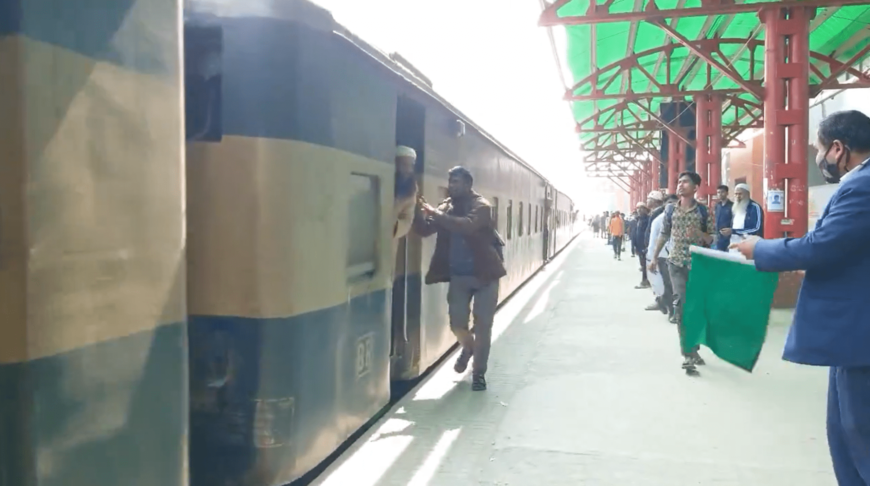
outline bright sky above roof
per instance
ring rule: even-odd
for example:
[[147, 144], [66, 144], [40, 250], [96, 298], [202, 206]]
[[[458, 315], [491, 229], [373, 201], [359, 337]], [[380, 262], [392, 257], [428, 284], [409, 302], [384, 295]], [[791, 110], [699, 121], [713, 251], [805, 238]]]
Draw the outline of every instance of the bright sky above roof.
[[[587, 180], [584, 173], [571, 109], [562, 99], [565, 90], [554, 61], [546, 30], [536, 25], [542, 8], [538, 0], [515, 0], [507, 4], [502, 0], [440, 0], [436, 2], [417, 0], [312, 0], [332, 12], [337, 21], [362, 38], [386, 52], [398, 52], [431, 79], [435, 90], [509, 148], [535, 167], [571, 197], [587, 212], [610, 209], [612, 198], [609, 185]], [[566, 42], [563, 28], [556, 28], [554, 34], [563, 60]], [[488, 19], [495, 11], [499, 17], [497, 22]]]

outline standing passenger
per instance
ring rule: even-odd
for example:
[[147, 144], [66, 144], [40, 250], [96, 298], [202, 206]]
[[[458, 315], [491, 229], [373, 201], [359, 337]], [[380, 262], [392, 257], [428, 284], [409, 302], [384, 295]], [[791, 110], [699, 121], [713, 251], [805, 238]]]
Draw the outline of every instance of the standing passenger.
[[751, 237], [734, 245], [747, 259], [754, 260], [757, 270], [773, 272], [806, 270], [783, 355], [785, 360], [801, 364], [830, 367], [827, 412], [827, 435], [835, 473], [840, 486], [870, 486], [870, 315], [867, 311], [867, 293], [870, 286], [870, 259], [865, 252], [870, 236], [870, 118], [859, 111], [845, 111], [832, 114], [820, 123], [816, 144], [819, 156], [817, 163], [828, 183], [840, 183], [813, 229], [802, 237], [767, 240]]
[[[645, 260], [646, 248], [644, 241], [645, 234], [650, 222], [649, 215], [650, 210], [646, 203], [640, 201], [637, 205], [637, 214], [631, 238], [634, 252], [638, 257], [640, 263], [640, 267], [642, 278], [641, 283], [634, 288], [636, 289], [644, 289], [650, 287]], [[651, 203], [655, 204], [655, 200]]]
[[[495, 310], [498, 302], [499, 279], [506, 275], [502, 253], [503, 242], [496, 230], [492, 216], [492, 206], [486, 199], [472, 190], [473, 182], [472, 174], [464, 167], [455, 167], [448, 172], [448, 197], [436, 208], [423, 202], [414, 222], [415, 231], [425, 237], [437, 232], [436, 245], [425, 280], [426, 284], [449, 282], [447, 301], [451, 329], [463, 347], [453, 369], [459, 374], [465, 371], [469, 361], [473, 355], [472, 389], [479, 392], [486, 389], [485, 375], [491, 343], [491, 334]], [[469, 330], [469, 319], [473, 302], [474, 327], [473, 332]]]
[[[680, 199], [676, 204], [667, 207], [663, 217], [662, 228], [653, 254], [658, 255], [669, 239], [673, 239], [673, 246], [668, 259], [668, 269], [670, 277], [674, 295], [675, 318], [681, 343], [683, 332], [682, 312], [691, 262], [690, 245], [709, 246], [712, 242], [715, 225], [710, 219], [707, 207], [698, 203], [694, 196], [702, 179], [696, 172], [684, 172], [678, 178], [677, 193]], [[684, 354], [683, 367], [688, 374], [697, 374], [696, 365], [703, 365], [704, 361], [698, 353], [698, 347]], [[652, 272], [657, 270], [657, 261], [653, 260], [648, 267]]]
[[732, 229], [733, 217], [733, 203], [728, 197], [729, 193], [729, 189], [727, 185], [720, 185], [717, 189], [717, 193], [718, 201], [714, 208], [715, 214], [716, 232], [715, 236], [716, 240], [716, 249], [720, 251], [727, 251], [731, 242], [730, 239]]
[[625, 227], [625, 223], [618, 211], [613, 214], [609, 224], [609, 231], [614, 253], [614, 259], [621, 260], [621, 254], [623, 246], [623, 240]]
[[647, 307], [646, 310], [653, 310], [658, 309], [663, 313], [668, 315], [669, 322], [676, 324], [674, 305], [674, 295], [669, 273], [667, 261], [673, 248], [673, 240], [669, 239], [658, 255], [654, 254], [655, 248], [660, 235], [665, 211], [667, 207], [677, 203], [680, 199], [675, 195], [669, 195], [663, 205], [656, 209], [650, 225], [650, 229], [646, 238], [647, 246], [647, 264], [653, 260], [657, 263], [657, 267], [661, 269], [658, 273], [662, 281], [662, 293], [656, 305]]

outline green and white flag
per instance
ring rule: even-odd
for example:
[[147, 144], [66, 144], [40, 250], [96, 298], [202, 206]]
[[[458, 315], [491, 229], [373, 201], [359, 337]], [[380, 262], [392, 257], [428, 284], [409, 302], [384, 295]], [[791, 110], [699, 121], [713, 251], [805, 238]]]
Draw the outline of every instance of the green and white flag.
[[758, 272], [753, 263], [738, 253], [730, 253], [691, 246], [692, 259], [683, 311], [683, 326], [682, 347], [685, 352], [701, 344], [711, 349], [715, 355], [727, 362], [751, 372], [760, 354], [766, 335], [773, 297], [779, 277], [777, 273]]

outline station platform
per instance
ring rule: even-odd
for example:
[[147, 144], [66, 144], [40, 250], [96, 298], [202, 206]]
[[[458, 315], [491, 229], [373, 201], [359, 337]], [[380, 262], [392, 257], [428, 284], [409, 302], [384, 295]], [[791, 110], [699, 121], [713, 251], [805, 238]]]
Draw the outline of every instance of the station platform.
[[642, 310], [652, 301], [651, 291], [633, 289], [640, 279], [637, 259], [627, 254], [618, 262], [603, 241], [584, 233], [506, 304], [497, 315], [486, 392], [471, 392], [469, 374], [457, 375], [452, 369], [454, 356], [446, 361], [343, 455], [314, 483], [321, 486], [456, 486], [473, 485], [504, 486], [584, 485], [605, 486], [836, 486], [826, 442], [825, 415], [827, 369], [798, 366], [779, 359], [790, 316], [789, 311], [774, 311], [769, 337], [755, 371], [752, 375], [721, 361], [703, 347], [701, 353], [707, 362], [699, 377], [689, 377], [682, 372], [676, 328], [661, 313]]

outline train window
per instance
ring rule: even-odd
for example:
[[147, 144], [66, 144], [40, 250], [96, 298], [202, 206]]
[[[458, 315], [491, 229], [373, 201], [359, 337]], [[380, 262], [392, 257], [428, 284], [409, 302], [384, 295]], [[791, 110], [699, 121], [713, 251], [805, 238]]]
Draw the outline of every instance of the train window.
[[513, 201], [509, 199], [507, 209], [507, 217], [506, 236], [508, 240], [512, 239], [512, 231], [513, 227], [512, 223]]
[[524, 233], [523, 230], [524, 226], [523, 225], [523, 202], [519, 202], [518, 211], [518, 236], [522, 237]]
[[535, 217], [534, 228], [536, 234], [540, 231], [539, 222], [539, 206], [535, 204]]
[[532, 234], [532, 205], [528, 203], [527, 208], [527, 234]]
[[223, 38], [222, 26], [216, 25], [198, 25], [185, 21], [184, 30], [184, 75], [185, 97], [185, 139], [190, 140], [217, 142], [221, 140], [223, 131], [221, 109]]
[[493, 224], [497, 231], [499, 231], [499, 201], [498, 197], [492, 197], [491, 203], [492, 205], [492, 211], [491, 215], [493, 222]]
[[347, 277], [351, 279], [373, 275], [376, 269], [378, 241], [380, 226], [380, 188], [379, 179], [375, 176], [353, 173], [350, 176], [348, 191], [348, 232], [347, 236], [349, 243], [347, 257]]

